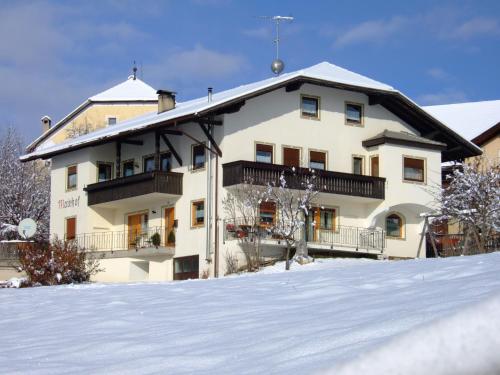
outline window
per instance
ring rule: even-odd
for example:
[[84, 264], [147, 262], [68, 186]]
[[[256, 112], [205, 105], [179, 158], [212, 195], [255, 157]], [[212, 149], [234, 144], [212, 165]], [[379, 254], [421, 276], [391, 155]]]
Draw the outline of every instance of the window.
[[192, 146], [192, 169], [195, 170], [204, 168], [205, 164], [205, 156], [206, 154], [204, 145], [200, 144], [198, 144]]
[[371, 176], [375, 177], [379, 177], [379, 157], [377, 156], [372, 156], [370, 160], [371, 166]]
[[76, 217], [72, 217], [70, 218], [66, 218], [65, 229], [65, 239], [68, 240], [72, 240], [76, 238]]
[[386, 217], [386, 229], [387, 235], [388, 237], [397, 238], [402, 238], [403, 236], [403, 221], [402, 217], [397, 214], [390, 214], [390, 215]]
[[115, 117], [108, 117], [108, 125], [115, 125], [117, 122], [117, 118]]
[[204, 200], [202, 200], [198, 201], [192, 202], [192, 226], [195, 227], [203, 226], [204, 224]]
[[135, 171], [134, 166], [134, 160], [128, 160], [130, 161], [125, 161], [123, 164], [123, 176], [125, 177], [129, 176], [134, 175]]
[[300, 148], [283, 147], [283, 165], [285, 165], [291, 167], [300, 167]]
[[301, 99], [301, 116], [305, 118], [318, 119], [319, 119], [319, 98], [312, 97], [308, 96], [302, 96]]
[[260, 205], [259, 210], [260, 224], [263, 226], [269, 226], [275, 224], [276, 206], [274, 202], [262, 202]]
[[362, 157], [354, 156], [353, 159], [353, 174], [362, 175], [363, 173], [363, 162], [364, 158]]
[[319, 212], [320, 217], [319, 224], [319, 229], [324, 230], [335, 230], [335, 210], [333, 209], [321, 209]]
[[67, 179], [66, 186], [67, 190], [69, 190], [76, 189], [77, 185], [77, 167], [78, 166], [74, 165], [72, 166], [68, 166], [67, 169]]
[[184, 257], [174, 258], [174, 280], [180, 280], [195, 279], [199, 278], [199, 256], [197, 255], [195, 256], [188, 256]]
[[155, 167], [155, 160], [154, 156], [148, 156], [143, 158], [143, 172], [149, 172], [154, 171]]
[[309, 168], [314, 169], [321, 170], [325, 170], [326, 168], [326, 152], [314, 151], [309, 151]]
[[407, 157], [404, 157], [403, 164], [404, 164], [403, 169], [403, 174], [404, 174], [403, 178], [405, 181], [418, 182], [425, 182], [425, 163], [424, 159], [420, 159]]
[[363, 106], [360, 104], [350, 103], [346, 103], [345, 112], [346, 120], [346, 124], [355, 125], [363, 125]]
[[256, 144], [256, 160], [257, 162], [268, 163], [273, 163], [273, 147], [272, 145], [262, 144]]
[[167, 172], [171, 170], [171, 153], [169, 152], [167, 153], [162, 153], [160, 156], [160, 167], [161, 171], [167, 171]]
[[112, 164], [110, 163], [98, 162], [97, 165], [98, 174], [97, 178], [98, 182], [107, 181], [111, 179], [112, 179]]

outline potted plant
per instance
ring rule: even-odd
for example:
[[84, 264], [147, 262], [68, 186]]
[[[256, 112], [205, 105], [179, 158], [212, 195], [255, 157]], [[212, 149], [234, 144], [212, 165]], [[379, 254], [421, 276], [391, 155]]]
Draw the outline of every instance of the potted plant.
[[151, 242], [157, 249], [160, 246], [161, 242], [161, 238], [160, 234], [156, 232], [151, 237]]
[[171, 230], [168, 235], [168, 236], [167, 240], [168, 244], [175, 244], [175, 234], [174, 230]]

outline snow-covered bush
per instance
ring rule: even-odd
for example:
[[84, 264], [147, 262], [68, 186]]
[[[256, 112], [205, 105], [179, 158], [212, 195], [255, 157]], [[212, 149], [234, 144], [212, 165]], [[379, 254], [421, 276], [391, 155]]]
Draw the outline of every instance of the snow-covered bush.
[[47, 245], [32, 243], [26, 244], [20, 247], [19, 252], [20, 269], [26, 272], [28, 279], [27, 286], [50, 285], [80, 283], [89, 281], [91, 276], [101, 271], [98, 260], [93, 257], [87, 257], [87, 253], [80, 251], [74, 242], [55, 239], [52, 243]]

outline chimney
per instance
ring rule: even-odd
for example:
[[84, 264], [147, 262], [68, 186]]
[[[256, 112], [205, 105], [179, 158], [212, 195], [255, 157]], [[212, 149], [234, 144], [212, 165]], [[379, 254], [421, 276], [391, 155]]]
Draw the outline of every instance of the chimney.
[[208, 87], [208, 96], [207, 98], [209, 103], [212, 102], [213, 87], [212, 89], [212, 87]]
[[41, 118], [42, 128], [42, 133], [44, 133], [48, 131], [51, 127], [51, 118], [48, 116], [46, 115]]
[[166, 90], [159, 90], [157, 91], [158, 97], [158, 113], [161, 113], [174, 109], [176, 104], [175, 99], [175, 92]]

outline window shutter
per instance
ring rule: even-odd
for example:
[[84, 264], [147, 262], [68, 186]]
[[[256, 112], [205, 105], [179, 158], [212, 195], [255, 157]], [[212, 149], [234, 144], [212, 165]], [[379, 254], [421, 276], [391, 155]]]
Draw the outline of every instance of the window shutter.
[[71, 240], [75, 238], [76, 236], [76, 218], [72, 217], [74, 218], [70, 218], [66, 219], [66, 240]]
[[284, 148], [283, 155], [284, 161], [283, 159], [283, 164], [287, 166], [294, 167], [299, 167], [300, 165], [300, 151], [299, 149], [291, 148]]
[[375, 177], [379, 177], [379, 157], [377, 156], [371, 158], [371, 175]]

